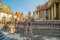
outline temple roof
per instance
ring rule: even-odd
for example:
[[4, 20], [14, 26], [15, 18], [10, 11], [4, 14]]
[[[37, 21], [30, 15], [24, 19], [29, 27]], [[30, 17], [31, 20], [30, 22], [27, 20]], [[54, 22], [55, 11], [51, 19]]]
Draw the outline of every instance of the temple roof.
[[20, 12], [16, 12], [15, 14], [18, 18], [19, 16], [20, 18], [21, 14]]
[[41, 5], [37, 6], [37, 11], [44, 10], [42, 9], [47, 9], [53, 5], [54, 4], [58, 3], [60, 1], [58, 0], [48, 0], [48, 2], [47, 2], [43, 5]]
[[45, 5], [41, 5], [37, 6], [37, 11], [44, 10], [42, 9], [46, 9], [49, 8]]
[[8, 6], [4, 6], [2, 2], [2, 0], [0, 0], [0, 12], [4, 12], [8, 14], [13, 14], [13, 13], [10, 7]]
[[13, 14], [13, 13], [10, 7], [8, 6], [7, 5], [4, 9], [4, 11], [8, 14]]

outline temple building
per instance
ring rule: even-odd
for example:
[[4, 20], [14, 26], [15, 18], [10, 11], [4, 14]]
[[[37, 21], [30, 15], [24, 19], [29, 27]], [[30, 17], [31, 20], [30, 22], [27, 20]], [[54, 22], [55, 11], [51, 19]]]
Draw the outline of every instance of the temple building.
[[8, 21], [10, 17], [14, 15], [10, 7], [8, 6], [4, 6], [1, 0], [0, 1], [0, 21], [2, 21], [3, 17], [6, 17], [7, 18], [7, 22]]
[[17, 16], [17, 20], [20, 21], [25, 21], [27, 17], [25, 17], [27, 16], [22, 13], [17, 11], [15, 14]]
[[34, 20], [39, 20], [39, 15], [36, 10], [35, 12], [34, 10], [33, 15]]
[[46, 18], [48, 20], [60, 20], [60, 0], [48, 0], [48, 2], [47, 2], [43, 5], [41, 5], [37, 6], [37, 10], [36, 8], [37, 12], [38, 13], [40, 14], [38, 15], [40, 19], [42, 18]]
[[[59, 13], [60, 9], [60, 0], [49, 0], [47, 4], [45, 4], [49, 7], [45, 10], [46, 12], [46, 18], [49, 20], [60, 20], [60, 11]], [[47, 15], [48, 15], [48, 16], [47, 17]]]

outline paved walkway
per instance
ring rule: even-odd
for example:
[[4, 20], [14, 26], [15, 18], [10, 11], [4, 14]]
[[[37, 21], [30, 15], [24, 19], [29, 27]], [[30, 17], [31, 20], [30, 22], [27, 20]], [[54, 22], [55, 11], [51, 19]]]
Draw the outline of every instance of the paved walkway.
[[15, 40], [56, 40], [60, 40], [60, 37], [48, 36], [39, 35], [32, 38], [33, 39], [28, 38], [26, 39], [26, 37], [21, 37], [21, 34], [17, 34], [16, 33], [7, 35], [9, 37]]
[[19, 34], [13, 33], [15, 34], [11, 34], [7, 35], [9, 37], [15, 40], [26, 40], [26, 37], [21, 37], [21, 35]]

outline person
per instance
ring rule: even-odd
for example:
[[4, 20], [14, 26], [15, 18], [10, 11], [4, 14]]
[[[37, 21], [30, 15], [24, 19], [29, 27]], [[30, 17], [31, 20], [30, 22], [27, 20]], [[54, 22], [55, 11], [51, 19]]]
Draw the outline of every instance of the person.
[[12, 23], [9, 25], [10, 33], [14, 33], [15, 31], [15, 27], [13, 23]]

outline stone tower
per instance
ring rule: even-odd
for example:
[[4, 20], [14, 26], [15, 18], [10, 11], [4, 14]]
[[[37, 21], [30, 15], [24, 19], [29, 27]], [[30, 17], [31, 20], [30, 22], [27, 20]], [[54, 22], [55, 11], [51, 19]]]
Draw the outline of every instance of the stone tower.
[[28, 17], [31, 17], [31, 12], [29, 10], [28, 15]]

